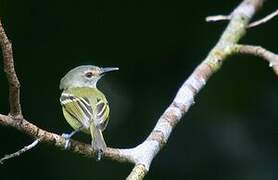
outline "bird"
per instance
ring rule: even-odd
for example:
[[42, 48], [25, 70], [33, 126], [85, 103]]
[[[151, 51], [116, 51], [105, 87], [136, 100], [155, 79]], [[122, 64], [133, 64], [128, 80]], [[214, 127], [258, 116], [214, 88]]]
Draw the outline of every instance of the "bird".
[[93, 65], [82, 65], [72, 69], [61, 79], [59, 88], [62, 92], [60, 97], [60, 101], [62, 108], [63, 114], [66, 120], [69, 124], [74, 130], [70, 134], [65, 133], [61, 135], [66, 139], [65, 148], [69, 148], [70, 144], [70, 140], [73, 135], [80, 131], [91, 135], [91, 144], [92, 148], [96, 151], [97, 160], [100, 160], [103, 153], [107, 147], [106, 143], [103, 136], [102, 131], [104, 131], [107, 126], [109, 119], [109, 114], [110, 110], [108, 102], [104, 94], [97, 88], [97, 84], [103, 75], [109, 72], [116, 71], [120, 69], [117, 67], [100, 67]]

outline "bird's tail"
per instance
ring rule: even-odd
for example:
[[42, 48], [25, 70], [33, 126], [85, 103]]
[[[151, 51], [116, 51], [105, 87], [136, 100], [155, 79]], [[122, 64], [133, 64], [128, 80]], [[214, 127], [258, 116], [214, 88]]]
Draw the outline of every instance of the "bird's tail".
[[97, 151], [97, 157], [98, 161], [101, 155], [105, 150], [107, 146], [106, 145], [104, 138], [100, 129], [96, 128], [94, 124], [92, 123], [90, 126], [91, 135], [92, 139], [91, 144], [93, 149]]

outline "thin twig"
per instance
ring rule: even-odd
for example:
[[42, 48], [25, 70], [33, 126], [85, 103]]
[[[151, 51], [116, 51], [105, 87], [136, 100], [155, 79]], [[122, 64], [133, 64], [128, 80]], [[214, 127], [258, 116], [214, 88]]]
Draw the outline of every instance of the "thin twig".
[[39, 139], [37, 139], [30, 144], [31, 145], [26, 146], [23, 148], [14, 153], [6, 155], [2, 158], [0, 160], [0, 164], [3, 164], [4, 162], [5, 161], [12, 158], [19, 156], [27, 151], [28, 151], [33, 148], [39, 143]]
[[12, 45], [7, 36], [2, 25], [0, 19], [0, 42], [2, 50], [3, 56], [4, 72], [5, 70], [6, 74], [9, 84], [9, 97], [10, 111], [10, 115], [16, 117], [16, 119], [21, 119], [22, 117], [21, 107], [20, 102], [20, 84], [15, 71], [14, 64], [13, 56]]
[[[277, 10], [263, 18], [259, 20], [253, 22], [248, 25], [248, 28], [251, 28], [262, 24], [267, 22], [273, 18], [278, 15], [278, 8]], [[233, 15], [213, 15], [215, 16], [210, 16], [206, 17], [206, 22], [215, 22], [220, 21], [231, 20], [232, 16]]]
[[229, 15], [213, 15], [215, 16], [210, 16], [206, 17], [206, 22], [213, 22], [226, 20], [230, 20], [231, 18], [231, 16]]
[[278, 8], [277, 10], [263, 18], [254, 22], [250, 23], [248, 27], [250, 28], [253, 27], [260, 25], [267, 22], [273, 18], [278, 15]]

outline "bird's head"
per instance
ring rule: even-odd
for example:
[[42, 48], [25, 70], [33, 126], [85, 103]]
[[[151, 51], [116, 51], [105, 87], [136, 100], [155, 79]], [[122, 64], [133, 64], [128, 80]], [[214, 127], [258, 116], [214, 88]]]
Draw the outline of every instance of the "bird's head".
[[77, 87], [88, 87], [95, 88], [98, 81], [102, 76], [108, 72], [110, 72], [118, 70], [120, 68], [114, 67], [104, 67], [104, 68], [92, 65], [81, 65], [83, 66], [79, 66], [71, 70], [61, 79], [60, 84], [60, 90], [65, 89]]

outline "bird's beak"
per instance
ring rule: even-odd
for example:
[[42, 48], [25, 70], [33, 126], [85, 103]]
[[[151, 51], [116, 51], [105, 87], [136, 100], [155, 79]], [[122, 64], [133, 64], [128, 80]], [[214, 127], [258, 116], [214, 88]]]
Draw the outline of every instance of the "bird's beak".
[[107, 73], [108, 72], [116, 71], [120, 69], [117, 67], [104, 67], [106, 68], [101, 68], [101, 73], [99, 74], [103, 75]]

